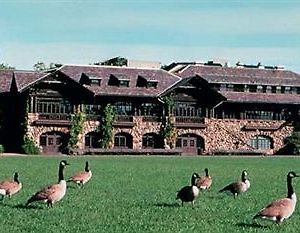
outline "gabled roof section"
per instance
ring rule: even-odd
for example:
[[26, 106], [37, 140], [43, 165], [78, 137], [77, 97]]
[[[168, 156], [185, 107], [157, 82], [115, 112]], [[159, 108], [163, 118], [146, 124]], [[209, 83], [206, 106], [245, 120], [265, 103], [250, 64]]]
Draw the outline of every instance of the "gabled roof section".
[[209, 86], [209, 84], [206, 80], [201, 77], [197, 75], [194, 75], [196, 76], [184, 78], [182, 79], [178, 82], [163, 93], [163, 95], [166, 95], [178, 88], [187, 89], [195, 88], [199, 90], [200, 91], [204, 89], [212, 93], [216, 96], [223, 100], [226, 100], [226, 97], [219, 92]]
[[189, 77], [194, 76], [197, 74], [210, 83], [220, 83], [253, 84], [261, 85], [296, 86], [300, 86], [300, 74], [287, 70], [278, 69], [260, 68], [248, 68], [228, 67], [224, 67], [201, 65], [188, 65], [182, 72], [176, 73], [182, 77]]
[[22, 92], [24, 91], [41, 80], [49, 75], [49, 73], [40, 72], [32, 71], [15, 71], [14, 73], [14, 77], [16, 82], [17, 90], [18, 92]]
[[10, 92], [10, 90], [12, 82], [13, 74], [13, 70], [1, 70], [0, 73], [0, 93], [3, 93]]
[[[86, 88], [92, 92], [96, 95], [103, 96], [121, 96], [144, 97], [155, 97], [159, 95], [163, 92], [168, 88], [176, 83], [181, 80], [181, 78], [168, 72], [161, 69], [147, 68], [118, 67], [110, 66], [82, 65], [64, 65], [58, 70], [73, 80], [79, 83], [83, 72], [86, 76], [93, 76], [102, 78], [100, 86], [96, 86], [82, 85]], [[145, 77], [149, 80], [157, 80], [157, 87], [153, 88], [137, 87], [137, 81], [139, 76]], [[128, 82], [128, 86], [122, 87], [115, 85], [109, 85], [109, 81], [111, 77], [114, 77], [116, 80]]]
[[0, 93], [11, 92], [11, 91], [22, 92], [35, 83], [44, 77], [48, 75], [48, 74], [42, 72], [30, 71], [9, 70], [1, 70], [0, 73]]

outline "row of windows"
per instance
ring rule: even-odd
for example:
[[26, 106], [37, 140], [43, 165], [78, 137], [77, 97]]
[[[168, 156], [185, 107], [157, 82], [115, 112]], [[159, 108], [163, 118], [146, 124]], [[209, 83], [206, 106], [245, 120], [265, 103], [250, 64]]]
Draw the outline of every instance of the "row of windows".
[[[273, 142], [271, 138], [264, 136], [256, 136], [250, 139], [250, 146], [255, 149], [262, 150], [267, 150], [273, 148]], [[143, 148], [150, 148], [161, 147], [163, 146], [161, 138], [157, 135], [153, 134], [147, 134], [142, 137], [142, 144]], [[117, 134], [114, 138], [114, 146], [121, 148], [132, 148], [133, 141], [131, 135], [123, 134]], [[188, 140], [184, 138], [179, 137], [176, 142], [176, 147], [182, 148], [183, 147], [196, 147], [194, 146], [200, 147], [204, 146], [204, 142], [198, 141], [201, 139], [193, 140]], [[99, 147], [99, 135], [94, 133], [90, 133], [85, 136], [85, 146], [95, 148]]]
[[295, 94], [300, 94], [300, 87], [282, 86], [277, 86], [261, 85], [257, 85], [239, 84], [213, 84], [213, 88], [216, 90], [221, 91], [225, 91], [244, 92], [249, 92], [268, 93], [276, 93]]

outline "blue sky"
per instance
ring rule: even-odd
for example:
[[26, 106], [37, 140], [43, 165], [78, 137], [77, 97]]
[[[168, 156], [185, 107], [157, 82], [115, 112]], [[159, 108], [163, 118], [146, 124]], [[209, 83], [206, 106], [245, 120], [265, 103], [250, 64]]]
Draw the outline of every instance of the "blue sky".
[[50, 0], [0, 0], [0, 63], [7, 63], [20, 69], [31, 69], [37, 61], [79, 64], [87, 64], [117, 56], [123, 56], [129, 59], [159, 61], [163, 64], [167, 64], [173, 61], [205, 61], [215, 59], [226, 59], [233, 65], [239, 60], [243, 63], [254, 64], [260, 62], [266, 65], [283, 65], [287, 68], [300, 72], [300, 0], [206, 0], [110, 0], [81, 0], [66, 1]]

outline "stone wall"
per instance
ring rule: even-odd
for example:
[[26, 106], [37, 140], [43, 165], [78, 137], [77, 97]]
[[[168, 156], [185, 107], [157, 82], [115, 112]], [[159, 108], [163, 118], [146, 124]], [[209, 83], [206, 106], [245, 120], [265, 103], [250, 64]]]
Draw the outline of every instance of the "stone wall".
[[[252, 137], [259, 135], [263, 135], [272, 138], [274, 147], [273, 149], [264, 152], [268, 154], [272, 154], [278, 150], [283, 146], [283, 140], [292, 133], [293, 127], [286, 125], [284, 121], [245, 120], [225, 119], [205, 119], [206, 128], [177, 128], [176, 131], [177, 136], [184, 134], [195, 134], [200, 136], [204, 139], [205, 147], [204, 153], [208, 154], [218, 150], [249, 150], [253, 149], [249, 144]], [[142, 135], [149, 133], [154, 133], [159, 134], [161, 125], [161, 122], [153, 122], [143, 121], [143, 117], [133, 117], [133, 127], [120, 127], [114, 128], [113, 133], [114, 134], [122, 132], [132, 135], [133, 141], [133, 149], [138, 149], [142, 148]], [[57, 131], [65, 133], [69, 133], [69, 127], [47, 126], [36, 126], [31, 123], [38, 119], [38, 114], [29, 114], [28, 119], [28, 135], [32, 137], [39, 146], [39, 138], [42, 133], [50, 131]], [[99, 122], [95, 121], [86, 121], [84, 124], [84, 130], [79, 136], [79, 141], [77, 145], [79, 149], [84, 149], [85, 144], [84, 139], [84, 135], [97, 129]], [[253, 130], [244, 130], [244, 126], [251, 126]]]

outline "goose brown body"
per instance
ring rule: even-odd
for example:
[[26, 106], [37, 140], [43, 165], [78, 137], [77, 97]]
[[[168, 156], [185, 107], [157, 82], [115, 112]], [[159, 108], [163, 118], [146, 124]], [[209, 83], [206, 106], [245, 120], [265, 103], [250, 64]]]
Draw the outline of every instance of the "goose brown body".
[[68, 179], [68, 182], [73, 182], [77, 184], [82, 186], [90, 180], [92, 176], [92, 172], [89, 168], [89, 164], [90, 163], [86, 162], [85, 169], [84, 171], [80, 171], [78, 172]]
[[66, 160], [62, 160], [59, 165], [59, 179], [58, 183], [47, 186], [34, 194], [27, 202], [26, 205], [28, 205], [32, 202], [38, 201], [42, 201], [47, 202], [48, 206], [52, 206], [54, 203], [59, 201], [65, 196], [67, 187], [66, 185], [66, 181], [64, 179], [63, 174], [64, 166], [69, 165]]
[[205, 176], [201, 176], [199, 177], [201, 178], [197, 179], [196, 186], [201, 190], [209, 189], [212, 184], [212, 177], [208, 175], [208, 170], [209, 169], [205, 168]]
[[272, 202], [260, 211], [254, 216], [254, 219], [258, 218], [270, 220], [280, 223], [285, 219], [289, 218], [293, 213], [295, 209], [296, 203], [296, 195], [294, 192], [291, 181], [293, 177], [299, 177], [293, 172], [289, 172], [287, 176], [287, 184], [288, 192], [287, 197], [280, 199], [276, 200]]
[[20, 191], [22, 187], [22, 183], [18, 181], [18, 174], [17, 171], [14, 175], [14, 179], [12, 180], [5, 180], [0, 182], [0, 195], [4, 196], [8, 196], [10, 199], [12, 195], [13, 195]]
[[182, 207], [184, 202], [191, 202], [193, 207], [193, 205], [195, 200], [198, 196], [199, 194], [199, 190], [197, 186], [196, 185], [196, 181], [199, 177], [200, 176], [196, 173], [193, 173], [191, 180], [191, 185], [189, 186], [185, 186], [178, 191], [176, 199], [180, 199], [182, 203]]
[[234, 182], [224, 187], [223, 189], [219, 190], [219, 192], [231, 192], [234, 196], [234, 198], [240, 194], [241, 193], [245, 192], [249, 189], [250, 185], [250, 182], [247, 177], [247, 171], [244, 170], [242, 173], [242, 177], [241, 181]]

